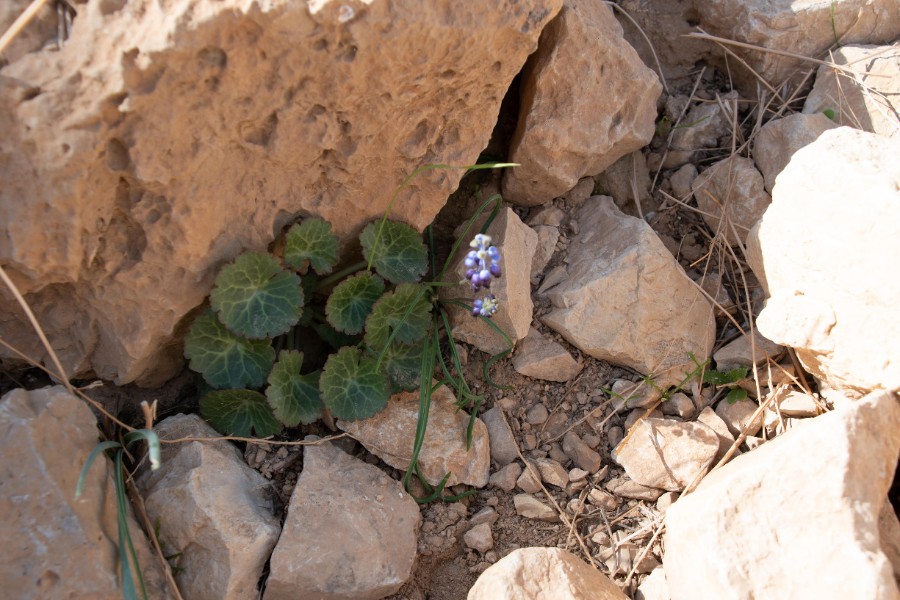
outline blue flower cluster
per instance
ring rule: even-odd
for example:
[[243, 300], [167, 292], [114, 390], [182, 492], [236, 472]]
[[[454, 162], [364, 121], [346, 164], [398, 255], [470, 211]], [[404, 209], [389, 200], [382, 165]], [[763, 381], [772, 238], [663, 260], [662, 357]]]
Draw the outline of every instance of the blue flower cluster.
[[476, 299], [473, 304], [472, 315], [475, 316], [484, 316], [489, 318], [498, 311], [499, 303], [493, 294], [488, 294], [482, 299]]
[[467, 255], [464, 262], [467, 269], [466, 277], [471, 283], [473, 291], [477, 292], [481, 287], [488, 288], [493, 277], [499, 278], [502, 273], [499, 264], [501, 257], [498, 249], [492, 245], [490, 236], [478, 233], [470, 243], [471, 250]]

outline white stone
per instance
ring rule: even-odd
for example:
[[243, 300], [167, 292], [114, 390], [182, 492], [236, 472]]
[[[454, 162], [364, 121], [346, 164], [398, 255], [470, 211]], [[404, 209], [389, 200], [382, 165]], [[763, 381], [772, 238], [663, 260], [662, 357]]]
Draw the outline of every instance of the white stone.
[[463, 539], [466, 546], [483, 554], [493, 548], [494, 542], [490, 523], [482, 523], [472, 527], [464, 534]]
[[635, 600], [670, 600], [664, 567], [656, 567], [641, 583], [635, 595]]
[[533, 496], [529, 494], [516, 494], [513, 498], [515, 508], [518, 515], [526, 518], [552, 522], [558, 521], [558, 516], [555, 510], [544, 504]]
[[756, 321], [760, 332], [772, 341], [794, 348], [805, 368], [834, 387], [856, 396], [875, 389], [900, 389], [900, 360], [887, 360], [900, 355], [900, 322], [896, 317], [897, 299], [900, 295], [900, 160], [900, 138], [890, 139], [844, 127], [824, 132], [816, 141], [797, 152], [777, 180], [771, 204], [755, 233], [761, 252], [762, 263], [752, 265], [758, 277], [766, 282], [771, 296]]
[[900, 451], [900, 406], [892, 393], [876, 392], [858, 402], [844, 402], [834, 411], [809, 420], [708, 475], [693, 493], [683, 497], [666, 511], [666, 552], [663, 560], [672, 600], [698, 600], [730, 598], [900, 598], [892, 567], [879, 546], [878, 516], [893, 477]]
[[540, 547], [519, 549], [513, 551], [482, 573], [468, 593], [467, 600], [627, 600], [627, 598], [611, 580], [570, 552], [561, 549]]
[[766, 123], [756, 135], [753, 147], [753, 160], [764, 178], [766, 190], [771, 194], [777, 177], [797, 151], [813, 142], [825, 131], [839, 126], [822, 113], [810, 114], [795, 113]]
[[693, 182], [692, 190], [704, 220], [716, 235], [721, 235], [730, 245], [742, 245], [749, 231], [759, 220], [771, 202], [771, 197], [765, 190], [763, 178], [750, 159], [738, 155], [734, 155], [714, 164], [700, 174]]
[[764, 417], [761, 411], [755, 419], [752, 418], [760, 406], [754, 402], [747, 399], [730, 402], [725, 399], [721, 399], [717, 405], [715, 411], [716, 415], [726, 424], [730, 433], [737, 438], [741, 433], [746, 431], [747, 435], [756, 435], [760, 430], [763, 424]]
[[657, 385], [663, 387], [679, 382], [693, 366], [690, 354], [702, 362], [709, 356], [715, 336], [715, 323], [711, 305], [694, 285], [646, 222], [622, 214], [608, 197], [594, 196], [575, 213], [581, 229], [569, 245], [567, 277], [547, 293], [555, 309], [543, 318], [544, 322], [585, 353], [596, 358], [627, 366], [645, 374], [652, 374]]

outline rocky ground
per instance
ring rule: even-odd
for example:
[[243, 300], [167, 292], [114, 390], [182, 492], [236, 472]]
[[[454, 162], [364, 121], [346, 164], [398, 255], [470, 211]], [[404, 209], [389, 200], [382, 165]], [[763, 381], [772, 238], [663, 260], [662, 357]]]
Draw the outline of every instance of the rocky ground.
[[[737, 597], [900, 598], [900, 498], [894, 476], [900, 450], [898, 274], [899, 105], [898, 8], [889, 2], [870, 10], [844, 1], [824, 20], [812, 10], [792, 16], [802, 38], [764, 27], [737, 9], [699, 1], [656, 6], [536, 2], [532, 13], [491, 15], [511, 58], [494, 69], [476, 101], [461, 91], [472, 83], [455, 70], [442, 71], [458, 93], [458, 113], [432, 123], [416, 99], [388, 145], [404, 157], [354, 183], [354, 152], [373, 152], [362, 97], [347, 91], [346, 116], [324, 124], [321, 110], [302, 125], [290, 107], [266, 121], [266, 99], [286, 97], [275, 83], [246, 104], [240, 138], [265, 154], [244, 153], [257, 175], [255, 213], [234, 207], [192, 240], [183, 233], [211, 215], [177, 207], [187, 188], [215, 196], [221, 184], [197, 154], [182, 159], [185, 179], [153, 179], [173, 165], [143, 152], [161, 116], [148, 102], [157, 94], [191, 97], [177, 71], [190, 55], [161, 53], [169, 70], [125, 68], [122, 78], [145, 120], [103, 116], [115, 143], [87, 170], [47, 160], [48, 178], [118, 193], [105, 244], [91, 249], [92, 266], [34, 252], [22, 227], [0, 249], [55, 342], [73, 332], [88, 341], [61, 343], [63, 361], [76, 373], [98, 373], [123, 385], [76, 378], [84, 393], [127, 424], [143, 425], [140, 400], [158, 401], [156, 427], [164, 443], [163, 470], [136, 472], [135, 513], [169, 561], [156, 561], [146, 539], [138, 544], [152, 597], [195, 598], [370, 598], [455, 600], [508, 597], [510, 584], [521, 597], [672, 599]], [[426, 200], [405, 205], [403, 217], [422, 226], [433, 219], [440, 250], [481, 201], [499, 191], [505, 202], [489, 231], [504, 254], [504, 276], [491, 288], [503, 305], [495, 320], [517, 343], [512, 355], [483, 368], [504, 344], [464, 312], [451, 314], [465, 378], [484, 399], [469, 450], [463, 441], [468, 418], [445, 387], [436, 392], [420, 466], [432, 486], [449, 471], [448, 500], [417, 504], [429, 492], [414, 478], [408, 495], [401, 487], [416, 419], [417, 397], [395, 397], [386, 411], [362, 422], [318, 422], [267, 441], [194, 441], [218, 435], [197, 417], [198, 387], [171, 354], [184, 319], [208, 291], [211, 273], [230, 255], [221, 233], [251, 220], [231, 246], [264, 246], [277, 211], [282, 162], [318, 160], [324, 171], [296, 186], [321, 190], [321, 177], [342, 189], [386, 189], [410, 161], [453, 162], [480, 150], [521, 164], [515, 170], [472, 173], [447, 200], [457, 179], [439, 178], [416, 189]], [[3, 530], [24, 541], [0, 579], [27, 598], [76, 589], [115, 589], [115, 558], [107, 543], [114, 526], [108, 473], [95, 472], [91, 499], [71, 505], [76, 467], [97, 440], [92, 413], [39, 370], [22, 368], [5, 359], [0, 384], [0, 446], [6, 461], [36, 476], [3, 475]], [[350, 91], [371, 62], [368, 32], [342, 39], [344, 22], [381, 23], [381, 2], [366, 12], [347, 7], [316, 17], [327, 34], [309, 47], [347, 62], [336, 87]], [[203, 94], [244, 94], [208, 49], [229, 44], [214, 25], [195, 34], [205, 47]], [[40, 62], [23, 36], [0, 76], [30, 82]], [[351, 230], [387, 205], [381, 197], [356, 214], [331, 190], [326, 212]], [[16, 140], [50, 134], [21, 126], [41, 110], [2, 86], [0, 98], [17, 107]], [[739, 54], [726, 41], [700, 38], [706, 33], [834, 62], [824, 65], [761, 52]], [[332, 149], [297, 160], [277, 136], [315, 139]], [[219, 23], [225, 32], [272, 50], [280, 44], [250, 26]], [[3, 305], [2, 339], [23, 340], [19, 316]], [[3, 216], [24, 224], [26, 212], [2, 185]], [[165, 230], [190, 248], [175, 261], [163, 260]], [[42, 550], [51, 541], [79, 560], [60, 566]], [[13, 142], [0, 148], [4, 174], [20, 168]], [[85, 524], [74, 541], [53, 541], [72, 517]], [[385, 68], [405, 83], [403, 53], [391, 53]], [[159, 281], [174, 277], [176, 302], [154, 293]], [[213, 120], [201, 122], [213, 140], [231, 139]], [[94, 143], [80, 130], [65, 139], [76, 149]], [[237, 109], [227, 104], [183, 113], [204, 115]], [[271, 32], [281, 25], [272, 15], [254, 15]], [[129, 325], [136, 313], [148, 323], [141, 337]], [[107, 6], [91, 19], [126, 19]], [[68, 290], [75, 299], [62, 314], [53, 312]], [[512, 54], [524, 58], [538, 48], [518, 76]], [[48, 110], [54, 91], [32, 96]], [[238, 49], [228, 64], [253, 62]], [[416, 48], [418, 23], [403, 40]], [[78, 80], [73, 97], [95, 89]], [[288, 212], [317, 208], [306, 198]], [[825, 55], [840, 28], [842, 46]], [[107, 307], [116, 293], [127, 310]], [[95, 46], [116, 54], [118, 41]], [[169, 43], [150, 34], [146, 47]], [[394, 89], [378, 100], [392, 107]], [[481, 122], [500, 111], [496, 126]]]

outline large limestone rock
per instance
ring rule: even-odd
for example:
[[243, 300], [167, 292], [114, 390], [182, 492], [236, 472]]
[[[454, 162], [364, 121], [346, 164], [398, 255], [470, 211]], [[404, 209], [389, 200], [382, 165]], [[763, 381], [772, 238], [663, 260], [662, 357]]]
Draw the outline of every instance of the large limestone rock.
[[271, 559], [271, 567], [263, 600], [379, 600], [397, 591], [411, 575], [416, 555], [416, 536], [421, 518], [416, 501], [404, 491], [401, 484], [374, 467], [348, 455], [332, 444], [305, 447], [303, 470], [292, 495], [283, 532]]
[[[699, 26], [708, 33], [771, 50], [790, 52], [802, 56], [825, 58], [823, 54], [839, 40], [840, 44], [891, 42], [900, 35], [900, 4], [894, 0], [844, 0], [833, 2], [822, 2], [814, 0], [698, 0], [693, 3], [694, 13], [699, 19]], [[730, 49], [761, 77], [776, 87], [794, 71], [809, 68], [811, 63], [799, 59], [753, 49], [731, 46]], [[729, 72], [750, 96], [754, 93], [759, 80], [737, 61], [729, 60]]]
[[761, 334], [774, 342], [795, 348], [803, 365], [816, 377], [827, 380], [832, 386], [857, 395], [873, 389], [900, 389], [900, 322], [897, 318], [896, 300], [900, 295], [900, 182], [900, 138], [894, 140], [844, 127], [824, 132], [816, 141], [797, 152], [778, 178], [773, 194], [773, 202], [753, 234], [762, 256], [751, 263], [756, 274], [766, 281], [770, 296], [756, 323]]
[[844, 65], [852, 70], [852, 75], [823, 65], [818, 70], [814, 87], [807, 97], [803, 109], [803, 113], [819, 113], [829, 109], [834, 112], [836, 123], [891, 137], [900, 137], [900, 55], [900, 41], [890, 46], [845, 46], [833, 52], [832, 59], [836, 64]]
[[771, 198], [764, 188], [764, 180], [751, 159], [734, 155], [712, 165], [695, 179], [692, 186], [693, 193], [704, 220], [716, 235], [721, 235], [730, 245], [743, 245], [748, 232], [759, 220], [771, 202]]
[[781, 436], [740, 457], [708, 476], [691, 495], [682, 497], [666, 511], [666, 548], [664, 567], [672, 599], [771, 598], [900, 598], [890, 563], [880, 549], [878, 519], [900, 453], [900, 406], [894, 394], [877, 392], [856, 403], [844, 403], [836, 411], [803, 422]]
[[554, 309], [542, 319], [575, 346], [590, 356], [627, 366], [645, 374], [652, 374], [657, 385], [664, 387], [677, 383], [695, 366], [688, 355], [692, 354], [701, 362], [709, 357], [715, 337], [715, 323], [711, 304], [687, 277], [672, 255], [644, 221], [621, 214], [610, 197], [596, 196], [587, 201], [575, 215], [580, 231], [569, 244], [567, 275], [561, 283], [548, 291]]
[[[476, 487], [484, 487], [489, 480], [490, 456], [488, 431], [483, 421], [477, 417], [473, 428], [471, 446], [466, 449], [466, 433], [470, 415], [457, 408], [455, 395], [445, 384], [432, 393], [427, 429], [419, 457], [420, 474], [432, 485], [438, 485], [447, 473], [451, 474], [445, 485], [450, 486], [462, 483]], [[384, 410], [370, 418], [356, 421], [338, 421], [338, 427], [356, 439], [371, 452], [396, 469], [406, 470], [410, 465], [419, 411], [419, 392], [400, 392], [392, 397]]]
[[[488, 142], [506, 88], [536, 46], [540, 31], [561, 7], [561, 0], [533, 0], [467, 4], [451, 1], [375, 0], [363, 3], [227, 0], [136, 1], [79, 3], [72, 36], [62, 51], [31, 52], [0, 70], [0, 261], [30, 302], [70, 374], [90, 372], [119, 383], [160, 384], [182, 365], [180, 342], [189, 313], [207, 297], [218, 268], [246, 249], [262, 250], [288, 221], [302, 214], [322, 215], [346, 238], [384, 211], [397, 184], [415, 169], [427, 163], [471, 164]], [[393, 216], [421, 228], [434, 218], [463, 171], [434, 171], [414, 179], [393, 204]], [[44, 351], [6, 294], [0, 302], [0, 335], [29, 355], [42, 358]]]
[[490, 567], [480, 576], [469, 592], [467, 600], [497, 600], [501, 599], [534, 600], [549, 598], [556, 600], [623, 600], [627, 598], [610, 579], [575, 555], [565, 550], [556, 548], [534, 547], [515, 550]]
[[766, 191], [772, 192], [777, 177], [787, 165], [794, 153], [813, 142], [825, 131], [838, 127], [836, 123], [823, 114], [807, 114], [798, 113], [770, 121], [761, 128], [756, 136], [753, 147], [753, 160], [764, 178]]
[[521, 104], [519, 122], [510, 147], [510, 160], [522, 165], [505, 173], [503, 184], [504, 198], [528, 206], [543, 204], [571, 189], [582, 176], [600, 173], [623, 156], [644, 146], [653, 137], [656, 114], [656, 101], [662, 89], [655, 73], [646, 67], [630, 44], [624, 40], [622, 30], [609, 7], [600, 2], [578, 2], [568, 0], [556, 20], [550, 23], [542, 34], [538, 51], [529, 61], [521, 82]]
[[[180, 591], [188, 598], [200, 600], [240, 600], [258, 595], [257, 584], [281, 531], [279, 519], [274, 515], [271, 483], [247, 465], [238, 449], [226, 441], [214, 442], [189, 442], [162, 445], [162, 463], [159, 470], [146, 472], [138, 481], [151, 522], [157, 523], [168, 554], [179, 554], [175, 576]], [[163, 420], [155, 429], [162, 440], [187, 437], [218, 437], [218, 433], [198, 416], [180, 414]]]
[[[99, 600], [121, 600], [122, 594], [118, 581], [117, 518], [112, 463], [100, 456], [92, 466], [81, 499], [75, 500], [75, 488], [82, 467], [98, 440], [96, 419], [83, 401], [69, 394], [65, 388], [58, 386], [30, 391], [16, 389], [0, 398], [0, 451], [4, 466], [0, 476], [0, 529], [3, 533], [3, 559], [0, 563], [0, 579], [3, 597], [22, 599], [89, 598]], [[129, 513], [127, 520], [150, 597], [164, 599], [169, 597], [157, 559], [141, 530]]]

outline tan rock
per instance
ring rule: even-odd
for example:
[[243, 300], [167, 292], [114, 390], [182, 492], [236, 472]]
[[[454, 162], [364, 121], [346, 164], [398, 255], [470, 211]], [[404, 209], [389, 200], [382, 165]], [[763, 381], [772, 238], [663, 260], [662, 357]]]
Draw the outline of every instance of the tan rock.
[[[852, 73], [840, 72], [824, 65], [819, 68], [813, 89], [808, 95], [803, 109], [803, 113], [819, 113], [830, 109], [834, 114], [836, 123], [893, 138], [900, 137], [900, 61], [900, 41], [888, 46], [858, 45], [845, 45], [831, 53], [829, 59], [835, 63], [850, 68]], [[895, 26], [896, 36], [900, 35], [900, 26]], [[895, 7], [896, 15], [900, 19], [900, 10]], [[873, 37], [859, 41], [873, 42]]]
[[535, 464], [532, 464], [533, 469], [529, 469], [527, 466], [521, 471], [521, 475], [517, 478], [516, 486], [527, 494], [533, 494], [541, 491], [540, 478], [540, 472]]
[[730, 245], [742, 245], [749, 231], [759, 220], [771, 202], [771, 198], [764, 188], [764, 181], [752, 160], [738, 155], [734, 155], [729, 158], [716, 163], [699, 175], [695, 180], [692, 187], [694, 195], [705, 222], [718, 235], [722, 235]]
[[710, 407], [706, 406], [697, 417], [697, 421], [707, 426], [715, 432], [718, 439], [718, 448], [713, 463], [716, 464], [727, 452], [733, 444], [735, 439], [724, 420]]
[[478, 579], [469, 591], [467, 600], [497, 600], [501, 599], [532, 600], [552, 598], [556, 600], [627, 600], [625, 596], [611, 580], [570, 552], [556, 548], [536, 548], [516, 549], [486, 570]]
[[815, 141], [825, 131], [838, 127], [836, 123], [823, 114], [807, 114], [798, 113], [770, 121], [761, 128], [755, 138], [753, 149], [753, 160], [763, 176], [766, 190], [771, 194], [777, 177], [788, 163], [795, 152]]
[[663, 490], [649, 487], [636, 482], [626, 476], [622, 476], [609, 480], [605, 485], [606, 489], [613, 494], [618, 497], [649, 501], [654, 503], [663, 494]]
[[554, 510], [530, 494], [516, 494], [513, 498], [515, 508], [518, 515], [526, 518], [551, 522], [558, 521], [558, 515]]
[[682, 200], [687, 201], [692, 193], [692, 185], [698, 174], [696, 166], [692, 163], [688, 163], [679, 168], [670, 178], [670, 183], [673, 195]]
[[490, 475], [489, 481], [489, 485], [503, 490], [510, 493], [516, 486], [517, 481], [522, 473], [522, 466], [514, 462], [506, 465], [494, 473]]
[[[466, 450], [466, 433], [470, 415], [456, 407], [456, 398], [448, 386], [442, 386], [433, 391], [425, 439], [418, 458], [421, 475], [432, 485], [437, 485], [449, 471], [450, 477], [445, 485], [452, 486], [460, 483], [480, 488], [486, 485], [489, 477], [490, 455], [487, 428], [479, 418], [475, 421], [470, 449]], [[385, 410], [370, 418], [356, 421], [338, 421], [337, 426], [348, 433], [374, 454], [393, 467], [405, 471], [410, 465], [419, 410], [419, 392], [401, 392], [391, 397]]]
[[594, 196], [576, 214], [581, 230], [569, 246], [567, 278], [547, 292], [554, 308], [542, 321], [588, 355], [653, 375], [655, 383], [662, 388], [680, 382], [693, 367], [690, 354], [702, 362], [709, 356], [715, 336], [715, 323], [711, 305], [696, 288], [656, 235], [644, 221], [623, 215], [608, 197]]
[[[718, 146], [719, 139], [731, 132], [733, 120], [738, 109], [738, 93], [734, 91], [717, 96], [715, 100], [696, 104], [683, 116], [676, 129], [672, 130], [670, 141], [666, 155], [661, 166], [667, 169], [679, 167], [696, 159], [697, 152]], [[670, 120], [670, 126], [676, 122], [681, 114], [667, 108], [667, 116]]]
[[534, 463], [537, 467], [542, 480], [546, 483], [561, 489], [565, 489], [568, 483], [568, 474], [561, 464], [554, 460], [549, 458], [539, 458], [534, 460]]
[[[385, 211], [397, 185], [415, 169], [429, 163], [471, 164], [489, 140], [500, 104], [512, 80], [536, 46], [539, 33], [561, 7], [561, 0], [527, 0], [508, 5], [376, 0], [362, 4], [276, 0], [262, 4], [243, 1], [137, 0], [79, 3], [72, 34], [63, 49], [29, 53], [3, 68], [0, 107], [0, 260], [29, 300], [69, 374], [94, 372], [103, 379], [157, 386], [183, 367], [180, 344], [185, 318], [205, 300], [219, 267], [245, 250], [263, 250], [289, 221], [301, 214], [317, 214], [331, 221], [345, 239]], [[423, 173], [398, 195], [391, 215], [420, 229], [433, 220], [464, 171]], [[27, 354], [43, 361], [45, 353], [24, 316], [10, 310], [4, 295], [0, 335]]]
[[654, 200], [650, 192], [652, 183], [646, 158], [642, 151], [636, 151], [622, 157], [596, 177], [597, 182], [604, 195], [612, 196], [621, 211], [632, 216], [640, 217], [656, 208], [658, 203]]
[[271, 559], [271, 570], [266, 585], [264, 600], [302, 600], [352, 598], [376, 600], [396, 592], [412, 574], [417, 545], [416, 536], [421, 519], [417, 503], [402, 489], [402, 484], [390, 478], [377, 468], [348, 455], [330, 443], [305, 447], [303, 469], [291, 499], [283, 532]]
[[778, 179], [771, 204], [755, 233], [761, 252], [761, 263], [753, 264], [757, 277], [766, 280], [771, 295], [756, 322], [760, 333], [777, 343], [793, 347], [805, 368], [834, 387], [856, 397], [872, 389], [900, 389], [900, 361], [884, 358], [900, 355], [900, 322], [896, 318], [896, 303], [900, 290], [900, 196], [900, 137], [894, 140], [844, 127], [824, 132], [816, 141], [797, 152]]
[[482, 414], [481, 418], [487, 428], [489, 439], [490, 457], [500, 465], [506, 465], [518, 459], [518, 446], [513, 433], [500, 407], [495, 406]]
[[[693, 6], [701, 28], [711, 34], [776, 51], [789, 52], [801, 57], [821, 56], [839, 40], [839, 45], [890, 42], [900, 36], [900, 7], [895, 0], [847, 0], [839, 2], [772, 2], [765, 0], [698, 0]], [[740, 60], [728, 60], [729, 72], [736, 82], [748, 93], [755, 93], [760, 78], [778, 87], [792, 74], [809, 68], [809, 64], [801, 59], [742, 47], [730, 47]], [[737, 62], [747, 63], [753, 73]]]
[[615, 460], [622, 465], [631, 479], [645, 486], [672, 491], [682, 491], [693, 481], [704, 475], [711, 465], [719, 446], [718, 438], [712, 429], [700, 423], [686, 423], [665, 419], [647, 418], [636, 425], [627, 437], [616, 449]]
[[[531, 300], [530, 267], [537, 245], [537, 234], [520, 220], [510, 207], [500, 211], [486, 232], [502, 255], [501, 266], [503, 273], [501, 277], [492, 281], [490, 291], [481, 290], [475, 295], [465, 277], [466, 268], [463, 262], [466, 252], [460, 252], [453, 268], [449, 269], [446, 281], [458, 284], [451, 287], [441, 287], [440, 292], [442, 298], [467, 298], [482, 297], [489, 292], [499, 300], [499, 311], [492, 317], [493, 323], [506, 333], [514, 344], [528, 334], [532, 319], [533, 304]], [[449, 312], [454, 338], [468, 343], [489, 354], [496, 354], [509, 349], [507, 342], [489, 325], [472, 316], [469, 311], [450, 305]]]
[[482, 523], [472, 527], [464, 534], [463, 539], [466, 546], [479, 552], [484, 553], [493, 548], [494, 542], [490, 523]]
[[532, 328], [515, 353], [512, 363], [516, 371], [525, 376], [548, 381], [564, 382], [569, 381], [579, 374], [583, 365], [574, 359], [562, 345], [545, 337], [539, 332]]
[[716, 414], [726, 425], [731, 434], [736, 437], [746, 430], [747, 435], [756, 435], [762, 427], [764, 420], [764, 416], [761, 412], [754, 420], [753, 416], [759, 408], [757, 403], [748, 399], [740, 400], [733, 402], [729, 402], [724, 399], [719, 401], [715, 410]]
[[664, 565], [672, 599], [771, 598], [900, 598], [891, 566], [879, 547], [878, 517], [900, 453], [900, 405], [892, 394], [878, 392], [856, 403], [845, 403], [833, 412], [811, 419], [707, 476], [693, 493], [683, 497], [666, 511], [666, 549]]
[[692, 418], [696, 413], [696, 407], [690, 397], [683, 393], [677, 392], [661, 403], [661, 410], [664, 415], [675, 416], [687, 420]]
[[532, 261], [530, 274], [531, 278], [536, 278], [541, 275], [557, 249], [557, 243], [560, 237], [559, 229], [557, 227], [542, 225], [534, 225], [532, 228], [538, 236], [536, 250]]
[[[0, 398], [0, 454], [5, 465], [0, 476], [0, 524], [5, 545], [0, 570], [4, 598], [88, 598], [100, 600], [120, 600], [123, 594], [118, 581], [117, 518], [112, 463], [102, 456], [97, 458], [88, 474], [82, 498], [75, 500], [76, 484], [85, 461], [98, 442], [97, 422], [87, 405], [60, 386], [29, 391], [14, 389]], [[162, 572], [146, 538], [129, 512], [127, 520], [150, 597], [169, 599]]]
[[586, 473], [596, 473], [602, 466], [602, 459], [599, 453], [592, 449], [573, 431], [569, 431], [564, 435], [562, 448], [569, 459]]
[[610, 8], [600, 3], [579, 3], [567, 1], [559, 15], [542, 33], [538, 51], [529, 61], [521, 82], [521, 103], [519, 123], [511, 144], [510, 160], [522, 165], [505, 173], [503, 184], [504, 198], [516, 203], [531, 206], [543, 204], [571, 189], [584, 176], [600, 173], [620, 158], [648, 143], [654, 133], [656, 101], [661, 91], [661, 86], [655, 74], [645, 66], [635, 51], [622, 37], [622, 30]]
[[[230, 442], [193, 442], [162, 445], [162, 463], [159, 470], [146, 472], [137, 480], [150, 521], [158, 524], [160, 537], [165, 541], [167, 554], [180, 554], [175, 575], [179, 590], [187, 597], [200, 600], [238, 600], [258, 595], [257, 584], [281, 532], [280, 520], [274, 513], [272, 484], [245, 462], [241, 454]], [[197, 415], [179, 414], [163, 420], [154, 428], [162, 440], [186, 437], [218, 437], [218, 433]]]
[[775, 360], [784, 353], [784, 348], [761, 335], [755, 328], [752, 335], [742, 335], [727, 344], [714, 353], [713, 357], [717, 370], [724, 372], [737, 367], [750, 367], [761, 364], [770, 359]]
[[821, 410], [813, 397], [806, 393], [794, 391], [788, 391], [776, 400], [779, 411], [782, 415], [790, 417], [816, 417], [821, 411]]

